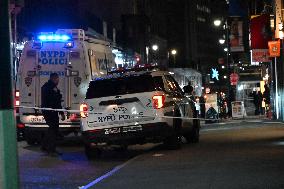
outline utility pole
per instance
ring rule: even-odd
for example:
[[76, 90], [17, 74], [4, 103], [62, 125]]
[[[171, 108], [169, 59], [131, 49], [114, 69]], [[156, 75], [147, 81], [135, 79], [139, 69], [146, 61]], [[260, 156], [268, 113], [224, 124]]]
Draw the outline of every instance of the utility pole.
[[2, 47], [0, 49], [0, 189], [18, 189], [19, 186], [18, 181], [18, 169], [17, 152], [16, 131], [15, 120], [13, 106], [12, 76], [11, 42], [10, 18], [9, 9], [9, 0], [0, 0], [0, 39]]
[[232, 114], [232, 108], [231, 104], [232, 100], [231, 91], [230, 74], [230, 69], [231, 71], [230, 64], [230, 43], [229, 39], [230, 41], [229, 32], [230, 34], [229, 28], [230, 30], [228, 23], [229, 16], [228, 18], [228, 15], [225, 22], [226, 42], [227, 49], [226, 54], [226, 58], [227, 74], [227, 85], [228, 89], [227, 98], [228, 100], [227, 101], [228, 111], [231, 116]]

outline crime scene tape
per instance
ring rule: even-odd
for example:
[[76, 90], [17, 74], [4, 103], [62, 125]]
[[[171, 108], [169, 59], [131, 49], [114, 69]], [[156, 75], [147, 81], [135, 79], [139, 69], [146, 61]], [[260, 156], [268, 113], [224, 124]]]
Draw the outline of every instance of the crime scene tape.
[[39, 110], [52, 111], [61, 112], [76, 113], [81, 114], [79, 113], [84, 113], [102, 115], [117, 115], [117, 116], [121, 115], [132, 116], [136, 116], [141, 118], [145, 117], [154, 118], [158, 118], [175, 119], [192, 120], [209, 121], [216, 121], [220, 120], [219, 118], [215, 119], [196, 118], [185, 117], [167, 116], [156, 115], [152, 115], [142, 114], [144, 115], [136, 114], [129, 114], [111, 113], [107, 113], [107, 114], [102, 112], [88, 111], [73, 110], [63, 109], [44, 108], [38, 107], [20, 106], [15, 106], [15, 108], [30, 109]]

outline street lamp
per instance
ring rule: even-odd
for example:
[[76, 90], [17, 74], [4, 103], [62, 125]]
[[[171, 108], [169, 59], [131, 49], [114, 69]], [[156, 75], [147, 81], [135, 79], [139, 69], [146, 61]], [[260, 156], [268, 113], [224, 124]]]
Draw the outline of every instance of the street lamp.
[[215, 21], [213, 22], [215, 26], [219, 27], [221, 24], [221, 20], [219, 19], [215, 19], [217, 20], [213, 20]]
[[152, 47], [151, 46], [153, 52], [151, 53], [152, 57], [152, 62], [156, 64], [157, 64], [158, 60], [158, 57], [156, 57], [158, 53], [157, 52], [159, 48], [160, 47], [156, 44], [153, 44]]
[[153, 51], [157, 51], [159, 47], [157, 46], [159, 45], [154, 44], [153, 46], [152, 44], [152, 49]]
[[172, 51], [171, 49], [171, 54], [174, 55], [178, 54], [177, 53], [177, 52], [174, 48]]
[[176, 58], [177, 50], [176, 49], [172, 49], [171, 52], [171, 53], [173, 56], [174, 62], [174, 66], [176, 63]]
[[225, 42], [225, 39], [219, 39], [219, 42], [222, 46]]

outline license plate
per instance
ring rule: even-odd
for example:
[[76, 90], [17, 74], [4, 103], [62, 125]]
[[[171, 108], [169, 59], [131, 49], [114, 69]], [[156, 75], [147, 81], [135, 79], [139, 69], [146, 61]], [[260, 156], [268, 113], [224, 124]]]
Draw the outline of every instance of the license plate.
[[31, 123], [36, 123], [40, 122], [40, 123], [44, 122], [44, 119], [41, 117], [34, 117], [30, 118], [30, 120]]
[[134, 126], [130, 126], [116, 127], [112, 128], [104, 129], [105, 133], [105, 135], [114, 134], [125, 133], [138, 132], [143, 130], [143, 129], [141, 125], [136, 125]]

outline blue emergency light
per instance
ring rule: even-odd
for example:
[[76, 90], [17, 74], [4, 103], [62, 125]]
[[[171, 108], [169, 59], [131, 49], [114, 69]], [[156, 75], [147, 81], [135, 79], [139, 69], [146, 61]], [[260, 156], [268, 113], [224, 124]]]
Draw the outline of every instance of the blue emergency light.
[[62, 42], [60, 41], [65, 42], [71, 40], [71, 37], [67, 35], [66, 35], [50, 34], [48, 35], [39, 35], [38, 38], [40, 41], [45, 41], [43, 42], [51, 41], [55, 41]]

